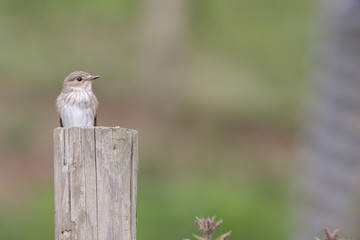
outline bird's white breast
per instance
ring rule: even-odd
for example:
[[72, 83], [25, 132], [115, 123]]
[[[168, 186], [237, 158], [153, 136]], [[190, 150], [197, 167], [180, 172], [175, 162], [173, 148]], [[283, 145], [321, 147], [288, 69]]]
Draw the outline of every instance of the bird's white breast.
[[81, 108], [77, 106], [66, 106], [68, 107], [64, 107], [63, 111], [62, 116], [63, 125], [66, 127], [71, 127], [90, 126], [94, 126], [94, 116], [90, 108]]
[[96, 97], [92, 92], [88, 91], [83, 91], [75, 92], [76, 91], [69, 93], [60, 95], [57, 101], [58, 111], [60, 116], [62, 120], [63, 127], [73, 127], [90, 126], [94, 126], [94, 118], [96, 114], [96, 111], [98, 103]]

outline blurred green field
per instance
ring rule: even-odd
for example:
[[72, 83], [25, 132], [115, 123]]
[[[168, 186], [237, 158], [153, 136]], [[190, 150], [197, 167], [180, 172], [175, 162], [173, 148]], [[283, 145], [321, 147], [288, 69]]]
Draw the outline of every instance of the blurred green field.
[[[306, 73], [306, 62], [312, 6], [310, 1], [291, 2], [283, 0], [256, 1], [242, 0], [211, 1], [207, 0], [188, 1], [185, 9], [184, 54], [184, 65], [179, 71], [185, 74], [178, 88], [169, 94], [175, 96], [181, 91], [183, 98], [167, 117], [151, 98], [142, 95], [153, 84], [139, 81], [146, 2], [125, 0], [84, 1], [48, 1], [2, 0], [0, 4], [0, 68], [1, 72], [0, 111], [4, 113], [0, 121], [0, 239], [16, 239], [38, 240], [53, 239], [54, 232], [52, 156], [52, 129], [58, 126], [54, 103], [66, 75], [73, 70], [85, 70], [103, 77], [92, 86], [100, 102], [99, 117], [101, 125], [112, 126], [116, 125], [137, 129], [140, 133], [140, 152], [138, 194], [138, 239], [184, 239], [196, 231], [195, 216], [215, 216], [225, 221], [218, 233], [233, 230], [230, 239], [286, 239], [291, 215], [289, 211], [290, 169], [293, 159], [301, 90]], [[162, 89], [152, 89], [161, 99]]]

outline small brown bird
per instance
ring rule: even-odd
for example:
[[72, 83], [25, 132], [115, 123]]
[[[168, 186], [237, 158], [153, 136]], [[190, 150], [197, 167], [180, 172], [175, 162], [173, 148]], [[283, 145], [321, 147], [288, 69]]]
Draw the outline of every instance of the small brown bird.
[[96, 97], [92, 91], [92, 81], [100, 77], [98, 76], [93, 76], [85, 72], [81, 71], [76, 71], [69, 74], [65, 79], [63, 85], [62, 90], [56, 101], [57, 111], [60, 117], [60, 127], [65, 127], [96, 126], [96, 119], [97, 115], [98, 101]]

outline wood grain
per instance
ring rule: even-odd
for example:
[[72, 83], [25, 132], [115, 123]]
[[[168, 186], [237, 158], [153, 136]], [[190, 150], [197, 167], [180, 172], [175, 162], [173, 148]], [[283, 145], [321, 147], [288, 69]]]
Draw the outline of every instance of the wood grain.
[[76, 128], [58, 128], [54, 130], [54, 153], [55, 205], [55, 240], [62, 240], [68, 239], [75, 240], [136, 240], [136, 204], [138, 153], [138, 133], [134, 130], [117, 127], [112, 128], [106, 127], [78, 127]]

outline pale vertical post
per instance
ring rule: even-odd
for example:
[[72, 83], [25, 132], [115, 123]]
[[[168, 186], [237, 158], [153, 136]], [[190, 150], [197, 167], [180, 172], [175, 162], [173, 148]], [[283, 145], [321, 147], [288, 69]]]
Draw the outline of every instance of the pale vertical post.
[[360, 22], [360, 0], [320, 0], [318, 7], [318, 15], [313, 34], [316, 38], [311, 59], [311, 70], [309, 78], [307, 97], [304, 102], [303, 122], [300, 143], [299, 159], [296, 163], [294, 200], [294, 205], [296, 213], [292, 231], [290, 230], [293, 240], [303, 240], [322, 235], [322, 229], [326, 227], [332, 230], [337, 228], [350, 239], [358, 238], [360, 234], [359, 224], [360, 220], [359, 204], [360, 200], [360, 150], [359, 146], [360, 140]]
[[134, 130], [117, 127], [78, 127], [74, 128], [55, 128], [54, 133], [54, 154], [55, 206], [55, 240], [136, 240], [136, 200], [138, 156], [138, 133]]

